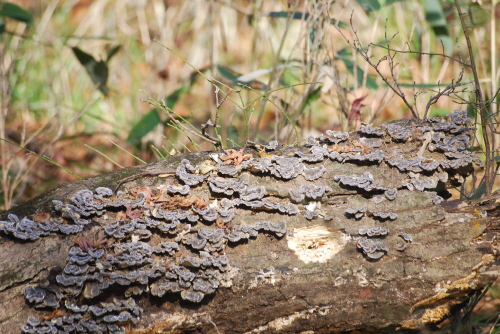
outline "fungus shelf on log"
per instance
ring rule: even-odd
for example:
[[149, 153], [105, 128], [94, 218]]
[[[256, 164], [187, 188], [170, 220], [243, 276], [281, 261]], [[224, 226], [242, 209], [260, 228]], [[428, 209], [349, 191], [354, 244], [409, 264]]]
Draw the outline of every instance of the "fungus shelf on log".
[[[493, 212], [498, 206], [498, 197], [472, 202], [445, 202], [445, 186], [458, 186], [480, 161], [469, 149], [473, 131], [463, 110], [449, 114], [449, 122], [442, 119], [394, 121], [378, 126], [363, 123], [357, 133], [329, 131], [323, 135], [308, 137], [305, 147], [286, 147], [274, 141], [266, 145], [254, 144], [244, 150], [227, 152], [200, 152], [69, 183], [0, 215], [0, 309], [6, 310], [0, 317], [0, 327], [7, 331], [29, 333], [125, 333], [144, 333], [182, 331], [241, 333], [257, 332], [262, 333], [311, 331], [318, 333], [374, 328], [380, 331], [417, 330], [423, 326], [440, 322], [471, 293], [494, 281], [498, 275], [497, 234], [498, 219]], [[176, 170], [166, 176], [146, 176], [149, 170]], [[124, 174], [145, 176], [120, 184]]]

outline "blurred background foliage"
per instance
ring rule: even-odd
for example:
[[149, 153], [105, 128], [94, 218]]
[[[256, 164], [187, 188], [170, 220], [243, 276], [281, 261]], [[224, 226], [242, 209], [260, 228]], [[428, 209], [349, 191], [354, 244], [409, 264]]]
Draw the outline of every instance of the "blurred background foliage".
[[[355, 29], [362, 47], [372, 55], [375, 63], [387, 53], [386, 47], [406, 52], [396, 54], [393, 75], [421, 117], [431, 96], [459, 78], [462, 66], [451, 58], [467, 62], [469, 57], [453, 1], [371, 0], [344, 1], [308, 0], [269, 1], [257, 0], [149, 0], [109, 0], [39, 1], [19, 0], [7, 3], [0, 1], [0, 61], [1, 109], [0, 128], [2, 169], [1, 208], [6, 209], [20, 200], [26, 200], [65, 182], [119, 168], [157, 160], [179, 152], [214, 149], [213, 145], [200, 136], [200, 127], [210, 119], [221, 127], [207, 130], [226, 147], [243, 146], [248, 139], [262, 142], [277, 139], [285, 143], [303, 143], [305, 136], [328, 130], [354, 131], [361, 121], [377, 123], [411, 116], [409, 109], [388, 87], [377, 74], [346, 42], [339, 31], [352, 42]], [[480, 77], [491, 112], [491, 119], [496, 132], [498, 76], [496, 53], [498, 47], [496, 22], [500, 9], [495, 1], [462, 1], [473, 40]], [[452, 96], [443, 96], [431, 107], [429, 116], [443, 116], [455, 109], [468, 109], [470, 117], [477, 119], [474, 102], [471, 70], [465, 68], [463, 83]], [[384, 75], [390, 76], [390, 65], [384, 60], [378, 65]], [[481, 152], [480, 133], [477, 146]]]
[[[478, 122], [471, 71], [459, 64], [470, 60], [453, 0], [340, 0], [285, 0], [275, 1], [253, 0], [17, 0], [10, 2], [0, 1], [0, 130], [1, 170], [0, 209], [5, 209], [66, 182], [120, 168], [158, 160], [180, 152], [214, 149], [213, 143], [203, 139], [199, 129], [210, 120], [221, 127], [208, 127], [208, 132], [226, 147], [243, 146], [248, 139], [261, 142], [277, 139], [288, 144], [303, 143], [306, 136], [329, 130], [355, 131], [361, 122], [380, 123], [413, 115], [408, 107], [349, 45], [357, 37], [361, 48], [369, 53], [383, 75], [398, 85], [422, 118], [430, 98], [458, 79], [464, 70], [463, 84], [448, 96], [443, 96], [431, 107], [429, 116], [443, 116], [455, 109], [467, 109], [471, 118]], [[497, 0], [460, 1], [470, 29], [481, 85], [488, 103], [492, 148], [498, 147], [498, 31], [496, 21], [500, 16]], [[455, 191], [454, 196], [477, 195], [482, 173], [478, 170], [465, 189]], [[490, 308], [485, 319], [498, 312], [498, 299], [492, 297], [483, 307]], [[395, 55], [392, 72], [386, 57], [388, 48], [401, 51]], [[484, 158], [482, 135], [478, 129], [476, 149]], [[493, 318], [481, 328], [489, 330]]]

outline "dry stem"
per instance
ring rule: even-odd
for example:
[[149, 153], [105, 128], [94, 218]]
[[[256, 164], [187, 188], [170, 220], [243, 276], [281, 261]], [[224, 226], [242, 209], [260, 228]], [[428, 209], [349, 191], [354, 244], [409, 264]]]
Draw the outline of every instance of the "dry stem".
[[470, 59], [470, 64], [473, 73], [475, 85], [475, 92], [479, 107], [479, 111], [481, 119], [481, 127], [483, 134], [483, 138], [485, 145], [485, 150], [486, 152], [484, 182], [485, 182], [486, 196], [491, 195], [491, 190], [492, 186], [491, 181], [491, 164], [492, 160], [491, 149], [488, 136], [488, 130], [487, 128], [488, 120], [485, 102], [483, 96], [475, 63], [472, 45], [464, 18], [465, 13], [461, 11], [461, 8], [457, 0], [455, 0], [455, 5], [460, 18], [469, 53]]

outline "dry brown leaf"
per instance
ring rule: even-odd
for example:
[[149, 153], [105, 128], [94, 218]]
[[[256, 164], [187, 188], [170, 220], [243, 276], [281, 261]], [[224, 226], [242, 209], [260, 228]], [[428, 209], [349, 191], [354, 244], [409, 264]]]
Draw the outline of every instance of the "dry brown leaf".
[[223, 162], [224, 165], [232, 164], [236, 166], [240, 164], [245, 160], [247, 160], [253, 157], [253, 155], [251, 154], [243, 155], [244, 147], [239, 150], [232, 149], [224, 150], [225, 156], [223, 155], [219, 155], [219, 157]]

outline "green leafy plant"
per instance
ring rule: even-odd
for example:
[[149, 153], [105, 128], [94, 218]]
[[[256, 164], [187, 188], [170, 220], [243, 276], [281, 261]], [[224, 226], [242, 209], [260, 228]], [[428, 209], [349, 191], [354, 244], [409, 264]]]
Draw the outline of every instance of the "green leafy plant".
[[20, 7], [14, 4], [1, 1], [0, 4], [0, 35], [5, 32], [5, 19], [12, 19], [27, 24], [31, 24], [33, 20], [32, 15], [28, 12]]
[[107, 84], [109, 72], [109, 68], [108, 63], [115, 54], [120, 50], [121, 46], [119, 45], [114, 47], [108, 52], [106, 60], [97, 60], [91, 55], [83, 51], [77, 47], [72, 47], [73, 52], [78, 60], [85, 68], [90, 77], [93, 82], [104, 95], [107, 95], [109, 91]]

